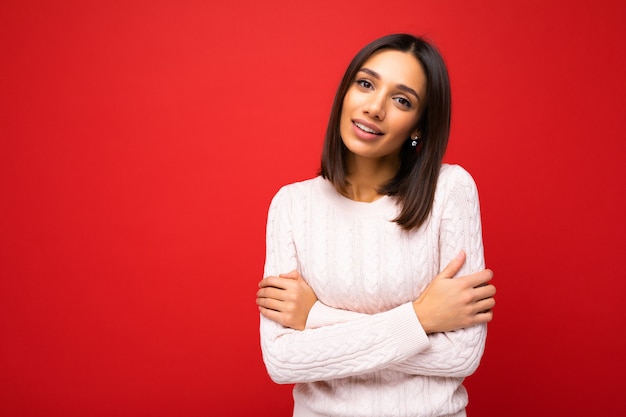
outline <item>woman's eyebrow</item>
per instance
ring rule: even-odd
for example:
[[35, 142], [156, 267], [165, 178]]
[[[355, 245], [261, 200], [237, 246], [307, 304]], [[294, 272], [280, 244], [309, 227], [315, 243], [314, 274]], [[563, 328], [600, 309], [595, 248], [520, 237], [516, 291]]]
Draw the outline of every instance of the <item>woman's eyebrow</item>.
[[[414, 95], [417, 99], [418, 101], [422, 101], [418, 93], [413, 89], [403, 84], [397, 84], [396, 87], [397, 88], [407, 93]], [[368, 68], [361, 68], [358, 72], [363, 72], [367, 74], [376, 79], [380, 80], [381, 76], [376, 72]]]
[[358, 71], [363, 72], [364, 72], [373, 77], [377, 79], [379, 79], [381, 78], [379, 74], [376, 72], [368, 68], [362, 68]]

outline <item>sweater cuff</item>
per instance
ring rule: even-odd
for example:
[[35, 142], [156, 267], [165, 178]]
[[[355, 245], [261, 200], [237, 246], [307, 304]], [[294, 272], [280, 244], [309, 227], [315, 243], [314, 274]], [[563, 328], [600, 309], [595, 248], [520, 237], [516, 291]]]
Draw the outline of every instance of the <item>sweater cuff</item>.
[[305, 326], [305, 329], [313, 329], [348, 321], [351, 317], [352, 319], [363, 315], [357, 313], [330, 307], [317, 300], [309, 312]]
[[426, 349], [430, 346], [430, 342], [428, 336], [425, 332], [415, 313], [412, 302], [408, 302], [388, 312], [391, 316], [389, 321], [390, 323], [390, 332], [391, 336], [398, 340], [400, 352], [405, 352], [408, 357], [418, 353]]
[[323, 326], [323, 320], [321, 316], [323, 315], [323, 310], [325, 306], [318, 300], [314, 304], [310, 310], [306, 320], [305, 329], [311, 329], [318, 328]]

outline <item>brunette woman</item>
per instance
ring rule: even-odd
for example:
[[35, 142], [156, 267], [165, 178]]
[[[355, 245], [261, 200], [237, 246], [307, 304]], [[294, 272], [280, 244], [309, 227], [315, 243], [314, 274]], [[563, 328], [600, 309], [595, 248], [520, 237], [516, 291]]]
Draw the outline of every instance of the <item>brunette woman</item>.
[[473, 178], [460, 166], [441, 164], [448, 141], [450, 122], [450, 88], [446, 67], [440, 53], [424, 39], [404, 34], [386, 36], [365, 46], [350, 63], [336, 94], [325, 140], [319, 177], [285, 186], [275, 195], [269, 208], [265, 270], [256, 299], [261, 313], [261, 345], [265, 364], [272, 379], [279, 383], [294, 383], [294, 416], [464, 416], [468, 398], [461, 381], [476, 370], [484, 350], [487, 323], [492, 319], [495, 287], [488, 283], [494, 274], [485, 268], [478, 196]]

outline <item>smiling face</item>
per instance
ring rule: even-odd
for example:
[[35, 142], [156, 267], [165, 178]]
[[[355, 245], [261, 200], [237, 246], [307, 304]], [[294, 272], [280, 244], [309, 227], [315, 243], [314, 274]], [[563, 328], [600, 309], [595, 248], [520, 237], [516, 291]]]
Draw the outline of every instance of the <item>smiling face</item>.
[[426, 78], [421, 65], [412, 54], [394, 50], [382, 50], [372, 55], [359, 70], [344, 97], [340, 123], [340, 132], [342, 140], [349, 151], [356, 157], [386, 159], [397, 163], [399, 157], [399, 152], [404, 142], [419, 133], [417, 126], [423, 107], [426, 91]]

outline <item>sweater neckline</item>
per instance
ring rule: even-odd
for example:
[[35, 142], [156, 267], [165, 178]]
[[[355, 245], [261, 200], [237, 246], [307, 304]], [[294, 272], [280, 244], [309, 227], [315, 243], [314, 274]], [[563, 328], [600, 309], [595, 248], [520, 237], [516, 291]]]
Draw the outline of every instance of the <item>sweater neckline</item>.
[[331, 182], [319, 176], [318, 181], [320, 184], [320, 190], [333, 206], [339, 209], [349, 211], [351, 215], [356, 216], [364, 215], [364, 216], [385, 214], [390, 215], [390, 210], [395, 217], [395, 212], [397, 208], [394, 197], [383, 195], [379, 198], [371, 202], [355, 201], [339, 193]]

